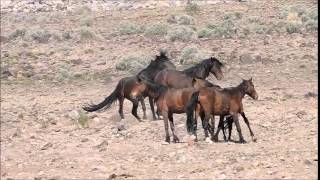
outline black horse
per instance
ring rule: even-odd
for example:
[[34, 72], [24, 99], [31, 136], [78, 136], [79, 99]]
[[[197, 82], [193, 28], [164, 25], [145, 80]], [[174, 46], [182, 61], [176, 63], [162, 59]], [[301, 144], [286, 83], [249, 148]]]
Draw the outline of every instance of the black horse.
[[[160, 52], [160, 56], [157, 56], [155, 60], [150, 63], [146, 68], [142, 70], [137, 74], [137, 78], [144, 79], [148, 80], [152, 82], [154, 81], [156, 75], [161, 71], [165, 69], [173, 70], [176, 69], [176, 66], [170, 61], [165, 52], [161, 51]], [[143, 96], [147, 98], [148, 96], [151, 109], [153, 115], [153, 119], [157, 119], [154, 108], [154, 100], [151, 96], [145, 95]]]
[[165, 69], [159, 72], [156, 76], [154, 80], [157, 83], [166, 86], [170, 88], [175, 88], [177, 89], [191, 87], [193, 78], [206, 79], [209, 75], [211, 73], [219, 80], [223, 79], [223, 74], [221, 69], [223, 65], [219, 60], [213, 57], [211, 57], [211, 58], [203, 60], [198, 64], [185, 70], [181, 71], [176, 70], [172, 69]]
[[[90, 112], [109, 109], [113, 103], [117, 100], [119, 101], [119, 113], [122, 119], [124, 118], [123, 109], [123, 103], [125, 98], [131, 101], [133, 105], [132, 109], [132, 113], [140, 122], [140, 118], [137, 113], [138, 105], [140, 101], [142, 106], [143, 112], [143, 119], [146, 119], [146, 109], [144, 101], [144, 98], [148, 96], [150, 101], [150, 97], [146, 91], [146, 86], [140, 82], [136, 75], [129, 77], [125, 77], [120, 79], [114, 91], [107, 97], [103, 101], [98, 104], [91, 104], [83, 107], [84, 110]], [[154, 77], [156, 73], [160, 71], [165, 68], [176, 68], [172, 62], [171, 63], [165, 53], [161, 52], [159, 56], [156, 56], [155, 60], [152, 60], [149, 65], [138, 74], [139, 75], [149, 79]], [[155, 117], [154, 108], [152, 99], [150, 104], [154, 119]]]

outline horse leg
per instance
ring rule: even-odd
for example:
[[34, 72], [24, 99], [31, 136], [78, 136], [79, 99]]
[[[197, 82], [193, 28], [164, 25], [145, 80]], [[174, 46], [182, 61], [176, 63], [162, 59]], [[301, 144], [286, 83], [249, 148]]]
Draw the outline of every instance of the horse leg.
[[242, 112], [241, 115], [243, 118], [245, 122], [249, 129], [251, 137], [252, 137], [252, 141], [254, 141], [255, 143], [256, 139], [254, 136], [253, 130], [252, 132], [248, 119], [246, 118], [248, 117], [246, 117], [244, 112]]
[[197, 128], [198, 120], [197, 122], [198, 116], [197, 112], [196, 114], [195, 112], [194, 123], [194, 128], [193, 133], [195, 137], [195, 141], [197, 142], [198, 141], [197, 134]]
[[154, 103], [153, 98], [149, 97], [149, 102], [153, 117], [154, 121], [155, 120], [157, 119], [154, 108]]
[[170, 143], [170, 137], [168, 127], [169, 129], [168, 125], [169, 127], [168, 122], [168, 112], [163, 112], [161, 113], [164, 118], [163, 121], [164, 119], [164, 124], [166, 137], [165, 141], [169, 143]]
[[233, 125], [232, 127], [234, 120], [233, 122], [233, 117], [231, 116], [226, 118], [229, 134], [228, 137], [228, 141], [232, 140], [231, 139], [232, 129]]
[[203, 127], [205, 130], [205, 135], [206, 139], [209, 137], [208, 132], [209, 131], [212, 136], [211, 132], [212, 134], [212, 130], [210, 130], [209, 123], [210, 117], [211, 117], [210, 113], [205, 113], [205, 115], [203, 123]]
[[214, 140], [217, 141], [218, 141], [218, 137], [220, 130], [221, 129], [222, 129], [224, 137], [224, 140], [226, 140], [226, 137], [225, 136], [223, 122], [224, 116], [220, 116], [220, 118], [217, 130], [216, 134], [214, 136]]
[[119, 99], [118, 97], [119, 105], [119, 110], [118, 111], [120, 115], [121, 119], [124, 119], [123, 108], [124, 99], [125, 98], [121, 97]]
[[137, 120], [141, 122], [141, 118], [139, 117], [137, 113], [137, 109], [139, 104], [139, 101], [136, 99], [131, 99], [132, 103], [133, 103], [132, 112], [131, 112], [137, 119]]
[[142, 106], [143, 114], [143, 119], [147, 119], [146, 110], [146, 106], [144, 102], [144, 98], [142, 97], [141, 96], [140, 102]]
[[205, 116], [204, 112], [201, 112], [200, 115], [202, 126], [204, 130], [205, 138], [205, 140], [208, 136], [209, 137], [207, 129], [205, 127]]
[[238, 114], [232, 116], [233, 118], [234, 123], [235, 121], [236, 126], [239, 136], [239, 142], [241, 143], [245, 143], [245, 141], [242, 135], [241, 128], [239, 123]]
[[168, 117], [170, 122], [170, 126], [172, 133], [173, 137], [173, 141], [176, 143], [179, 142], [179, 139], [176, 135], [174, 125], [173, 119], [173, 115], [171, 112]]
[[209, 132], [210, 133], [212, 140], [214, 137], [215, 123], [215, 117], [212, 115], [210, 116], [211, 120], [211, 126], [209, 122], [208, 124], [208, 126]]

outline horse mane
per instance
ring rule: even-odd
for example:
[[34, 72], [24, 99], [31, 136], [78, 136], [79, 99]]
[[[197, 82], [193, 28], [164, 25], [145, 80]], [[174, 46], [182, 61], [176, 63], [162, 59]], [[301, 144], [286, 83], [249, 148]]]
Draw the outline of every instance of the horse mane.
[[[206, 59], [200, 62], [200, 63], [185, 70], [183, 72], [192, 77], [194, 77], [202, 79], [206, 78], [209, 74], [210, 68], [212, 67], [212, 63], [210, 58], [208, 59]], [[199, 73], [200, 74], [203, 76], [206, 76], [204, 77], [199, 77]]]
[[[148, 91], [151, 91], [151, 93], [155, 96], [154, 98], [156, 99], [168, 90], [168, 88], [167, 87], [160, 84], [158, 84], [154, 82], [147, 79], [141, 79], [144, 84], [146, 84]], [[146, 92], [148, 93], [150, 92]]]
[[148, 66], [140, 71], [137, 75], [139, 78], [140, 76], [143, 77], [145, 79], [153, 80], [154, 77], [156, 73], [163, 69], [168, 68], [169, 68], [168, 63], [174, 67], [175, 69], [175, 65], [172, 63], [164, 52], [160, 52], [160, 56], [156, 55], [156, 58], [150, 62]]

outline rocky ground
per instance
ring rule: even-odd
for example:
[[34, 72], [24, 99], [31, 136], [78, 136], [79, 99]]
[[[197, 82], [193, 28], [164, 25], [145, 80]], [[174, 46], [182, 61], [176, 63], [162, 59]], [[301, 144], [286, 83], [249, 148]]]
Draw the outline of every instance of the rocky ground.
[[[308, 10], [314, 10], [317, 6], [316, 1], [253, 1], [243, 2], [227, 1], [199, 7], [189, 10], [182, 6], [157, 6], [146, 8], [108, 11], [86, 5], [79, 8], [50, 9], [43, 11], [20, 11], [17, 5], [6, 1], [1, 10], [1, 179], [13, 178], [18, 179], [81, 179], [85, 178], [148, 179], [152, 178], [173, 179], [317, 179], [318, 160], [317, 131], [318, 85], [317, 30], [308, 30], [309, 24], [305, 23], [292, 29], [286, 26], [286, 32], [272, 32], [265, 30], [274, 22], [280, 20], [283, 12], [282, 8], [302, 4]], [[193, 64], [182, 65], [178, 62], [196, 61], [199, 57], [216, 56], [226, 64], [224, 70], [225, 78], [219, 82], [211, 75], [208, 79], [212, 82], [224, 87], [239, 85], [241, 78], [252, 78], [260, 100], [253, 100], [248, 97], [244, 98], [244, 107], [252, 128], [258, 140], [253, 143], [244, 121], [239, 121], [247, 143], [223, 142], [221, 135], [219, 142], [209, 143], [205, 141], [201, 125], [199, 125], [199, 142], [192, 145], [188, 144], [185, 123], [185, 115], [175, 115], [174, 119], [181, 142], [176, 144], [165, 144], [163, 121], [153, 121], [148, 103], [148, 119], [140, 123], [131, 115], [131, 103], [125, 100], [125, 119], [121, 121], [117, 111], [117, 103], [108, 111], [97, 113], [84, 113], [80, 107], [89, 102], [98, 102], [111, 93], [119, 79], [139, 70], [144, 64], [140, 57], [152, 57], [157, 54], [159, 49], [167, 49], [173, 62], [177, 65], [178, 69], [183, 69]], [[197, 31], [211, 22], [218, 23], [223, 21], [223, 15], [235, 12], [241, 13], [241, 18], [235, 19], [241, 33], [185, 39], [173, 41], [169, 29], [186, 26]], [[241, 27], [248, 17], [250, 22], [257, 18], [263, 23], [263, 32], [251, 31], [243, 36]], [[168, 24], [168, 35], [159, 33], [153, 37], [147, 32], [149, 25], [160, 22]], [[285, 21], [303, 22], [305, 12], [289, 12], [286, 16]], [[188, 14], [189, 21], [176, 25], [169, 24], [170, 16]], [[238, 141], [238, 135], [234, 127], [232, 139]], [[147, 25], [145, 33], [136, 26]], [[123, 29], [123, 24], [135, 24], [128, 29]], [[35, 6], [26, 4], [31, 10]], [[139, 63], [131, 63], [135, 59]], [[52, 1], [42, 1], [48, 4]], [[85, 2], [91, 5], [95, 2]]]

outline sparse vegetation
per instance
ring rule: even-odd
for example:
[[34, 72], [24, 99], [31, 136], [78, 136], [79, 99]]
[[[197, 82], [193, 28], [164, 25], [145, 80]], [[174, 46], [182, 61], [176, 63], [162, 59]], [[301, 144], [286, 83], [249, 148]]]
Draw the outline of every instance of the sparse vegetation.
[[14, 32], [9, 35], [9, 39], [15, 39], [19, 37], [24, 37], [26, 33], [26, 29], [16, 29]]
[[221, 23], [216, 24], [212, 24], [206, 25], [208, 26], [204, 28], [199, 31], [198, 32], [198, 36], [199, 38], [208, 37], [220, 37], [229, 38], [236, 34], [237, 29], [236, 28], [234, 23], [230, 20], [227, 20]]
[[94, 33], [91, 28], [87, 27], [81, 27], [79, 30], [80, 40], [86, 40], [93, 39], [95, 37]]
[[193, 3], [190, 4], [188, 4], [185, 8], [185, 12], [186, 10], [187, 14], [193, 15], [199, 13], [201, 9], [200, 8], [197, 4]]
[[186, 47], [182, 49], [180, 60], [179, 59], [180, 64], [192, 64], [200, 62], [198, 61], [205, 58], [205, 53], [202, 52], [197, 48], [193, 46], [189, 46], [191, 47]]
[[88, 114], [86, 114], [81, 111], [80, 110], [79, 115], [78, 122], [81, 127], [84, 128], [88, 128], [89, 126], [89, 122], [90, 118], [86, 115]]
[[195, 24], [195, 20], [192, 16], [186, 15], [171, 15], [167, 18], [167, 22], [173, 24], [187, 25], [191, 25]]
[[116, 65], [116, 69], [120, 71], [129, 71], [130, 73], [134, 73], [139, 70], [143, 68], [150, 63], [151, 59], [150, 57], [144, 57], [135, 55], [133, 56], [128, 56], [121, 59]]
[[125, 23], [127, 24], [121, 24], [119, 28], [119, 31], [120, 35], [124, 35], [137, 34], [143, 33], [145, 29], [144, 28], [144, 27], [134, 24], [130, 23]]
[[48, 43], [50, 38], [51, 36], [52, 38], [52, 34], [47, 30], [37, 29], [33, 31], [33, 33], [32, 31], [30, 35], [32, 39], [33, 40], [39, 43]]
[[88, 26], [88, 27], [92, 26], [92, 25], [94, 21], [94, 19], [90, 16], [85, 16], [80, 19], [80, 24], [83, 26]]
[[168, 29], [168, 25], [164, 24], [157, 23], [159, 24], [153, 24], [147, 27], [145, 32], [145, 36], [150, 37], [159, 36], [163, 36], [167, 34]]
[[195, 32], [192, 28], [185, 26], [179, 26], [177, 27], [172, 30], [168, 32], [168, 37], [170, 41], [188, 41], [194, 38], [195, 38]]

